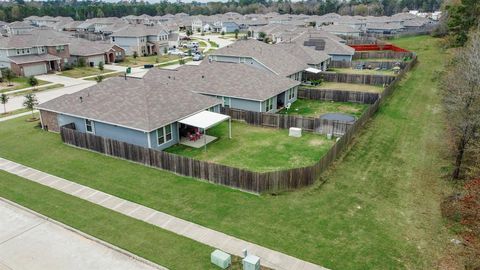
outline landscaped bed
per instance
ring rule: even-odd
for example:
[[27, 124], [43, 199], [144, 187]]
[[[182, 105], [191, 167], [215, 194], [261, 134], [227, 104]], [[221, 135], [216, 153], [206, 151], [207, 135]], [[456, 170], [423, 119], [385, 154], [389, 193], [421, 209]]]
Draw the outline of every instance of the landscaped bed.
[[202, 148], [197, 149], [181, 145], [172, 146], [166, 150], [168, 152], [235, 167], [264, 172], [312, 165], [319, 161], [324, 154], [330, 149], [334, 142], [333, 140], [327, 140], [325, 136], [304, 132], [301, 138], [289, 137], [287, 130], [257, 127], [245, 124], [240, 122], [232, 121], [232, 139], [228, 139], [228, 124], [225, 123], [208, 130], [206, 134], [220, 138], [207, 146], [207, 152]]
[[323, 82], [319, 85], [315, 86], [310, 86], [306, 85], [301, 87], [319, 89], [338, 90], [351, 91], [366, 92], [379, 93], [383, 92], [384, 88], [382, 86], [378, 85], [361, 84], [347, 83], [327, 82]]
[[62, 71], [60, 75], [75, 78], [79, 78], [96, 75], [100, 75], [105, 73], [114, 72], [114, 70], [109, 70], [107, 69], [101, 70], [97, 67], [78, 67], [68, 70]]
[[350, 102], [340, 102], [326, 101], [306, 99], [299, 99], [294, 102], [288, 110], [286, 108], [282, 110], [278, 113], [283, 114], [298, 115], [314, 117], [318, 117], [324, 114], [329, 113], [344, 113], [352, 115], [358, 117], [368, 108], [367, 104], [354, 103]]

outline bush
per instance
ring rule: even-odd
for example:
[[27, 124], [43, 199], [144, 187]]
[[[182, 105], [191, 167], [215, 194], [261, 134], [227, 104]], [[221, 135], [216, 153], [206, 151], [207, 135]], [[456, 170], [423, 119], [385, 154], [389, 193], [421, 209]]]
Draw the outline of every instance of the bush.
[[134, 51], [133, 56], [133, 57], [135, 60], [138, 56], [138, 52], [136, 51]]
[[98, 75], [95, 77], [95, 81], [98, 83], [102, 82], [104, 78], [102, 75]]
[[99, 70], [103, 71], [104, 69], [104, 64], [101, 60], [98, 65]]
[[86, 65], [86, 60], [83, 58], [79, 58], [77, 64], [78, 67], [85, 67]]

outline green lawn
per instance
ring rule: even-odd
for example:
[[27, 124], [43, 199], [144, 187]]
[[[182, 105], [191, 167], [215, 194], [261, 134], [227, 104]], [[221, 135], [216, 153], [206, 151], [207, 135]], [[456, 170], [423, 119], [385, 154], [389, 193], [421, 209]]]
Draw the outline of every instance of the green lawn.
[[[28, 82], [28, 78], [26, 77], [17, 77], [12, 79], [10, 83], [14, 85], [10, 86], [8, 85], [9, 83], [5, 80], [6, 81], [0, 83], [0, 93], [2, 93], [21, 89], [31, 87]], [[50, 83], [42, 80], [38, 80], [38, 84], [37, 87], [46, 84]]]
[[323, 82], [319, 85], [315, 86], [300, 86], [302, 87], [318, 89], [342, 90], [351, 91], [368, 92], [379, 93], [383, 92], [384, 88], [382, 86], [378, 85], [359, 84], [347, 83], [327, 82]]
[[[1, 156], [47, 172], [151, 207], [197, 223], [333, 269], [435, 269], [438, 261], [443, 257], [452, 237], [445, 228], [440, 211], [439, 203], [451, 190], [442, 177], [450, 163], [445, 152], [447, 141], [436, 80], [446, 58], [436, 39], [426, 36], [405, 38], [393, 42], [418, 53], [419, 63], [399, 86], [396, 91], [357, 137], [351, 149], [312, 187], [273, 196], [268, 195], [258, 196], [184, 177], [64, 145], [57, 134], [42, 132], [31, 123], [18, 119], [0, 123]], [[106, 230], [119, 242], [133, 234], [124, 227], [115, 231], [109, 231], [118, 224], [111, 220], [104, 221], [105, 227], [75, 214], [68, 206], [58, 203], [44, 206], [42, 201], [50, 198], [41, 191], [41, 199], [31, 203], [32, 207], [44, 207], [61, 212], [69, 219], [79, 219], [87, 229], [91, 227]], [[160, 245], [162, 240], [151, 235], [140, 236], [134, 243], [125, 243], [123, 247], [132, 251], [143, 244], [155, 251], [153, 245]], [[27, 200], [34, 195], [22, 185], [9, 181], [5, 189], [15, 189], [18, 197]], [[179, 252], [171, 255], [159, 252], [147, 257], [163, 260], [168, 256], [179, 258]], [[91, 209], [87, 206], [72, 209]], [[177, 242], [170, 245], [176, 250]]]
[[36, 87], [35, 91], [33, 90], [29, 90], [17, 92], [9, 95], [11, 96], [18, 96], [22, 95], [22, 96], [30, 93], [34, 93], [34, 94], [45, 91], [56, 89], [64, 86], [65, 85], [57, 83], [59, 84], [53, 84], [48, 86], [44, 86]]
[[223, 123], [207, 131], [207, 133], [220, 139], [207, 145], [206, 153], [203, 148], [197, 149], [181, 145], [177, 145], [169, 148], [165, 151], [173, 153], [235, 167], [248, 169], [256, 171], [269, 171], [307, 166], [318, 162], [323, 155], [328, 151], [333, 144], [333, 140], [327, 140], [324, 136], [305, 132], [303, 133], [301, 138], [289, 137], [288, 130], [284, 130], [251, 126], [240, 122], [232, 121], [232, 139], [228, 139], [228, 123]]
[[332, 69], [327, 70], [331, 72], [342, 73], [358, 74], [375, 75], [390, 75], [394, 76], [395, 75], [393, 71], [394, 70], [377, 70], [361, 69], [363, 70], [351, 68], [334, 68]]
[[1, 113], [0, 114], [0, 118], [2, 118], [18, 114], [30, 111], [29, 109], [24, 109], [26, 108], [19, 109], [5, 113], [4, 114], [4, 110], [3, 105], [0, 105], [0, 109]]
[[135, 59], [131, 56], [126, 56], [125, 60], [121, 62], [120, 61], [117, 65], [133, 67], [142, 66], [146, 64], [153, 64], [166, 62], [179, 59], [178, 58], [178, 56], [172, 55], [153, 55], [149, 56], [140, 56]]
[[289, 110], [284, 109], [278, 113], [284, 114], [297, 115], [316, 117], [328, 113], [337, 113], [337, 112], [349, 114], [359, 117], [369, 106], [365, 104], [354, 103], [350, 102], [339, 102], [325, 101], [305, 99], [299, 99], [293, 103]]
[[75, 78], [80, 78], [89, 76], [98, 75], [106, 73], [113, 72], [113, 70], [104, 69], [103, 71], [101, 70], [97, 67], [77, 67], [70, 70], [68, 70], [62, 71], [60, 75]]
[[[119, 73], [113, 73], [105, 75], [101, 75], [103, 78], [104, 79], [115, 77], [124, 76], [125, 73], [121, 72], [117, 72]], [[96, 81], [96, 77], [93, 77], [85, 79], [86, 80], [92, 81]]]

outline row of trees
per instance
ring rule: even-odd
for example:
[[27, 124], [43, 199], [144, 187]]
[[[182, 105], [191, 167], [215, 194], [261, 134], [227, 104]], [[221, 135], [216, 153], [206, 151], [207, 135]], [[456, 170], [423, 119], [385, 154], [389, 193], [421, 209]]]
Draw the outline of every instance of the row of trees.
[[253, 13], [263, 13], [274, 12], [295, 14], [320, 15], [333, 12], [337, 12], [347, 15], [391, 15], [409, 9], [418, 9], [426, 11], [433, 11], [439, 9], [443, 0], [353, 0], [349, 1], [335, 0], [306, 0], [295, 2], [288, 0], [267, 1], [263, 0], [259, 1], [245, 0], [222, 2], [209, 2], [205, 4], [194, 1], [190, 3], [174, 3], [163, 0], [159, 3], [138, 2], [121, 2], [115, 3], [91, 1], [36, 1], [25, 2], [21, 0], [13, 2], [3, 2], [0, 6], [0, 20], [9, 22], [22, 19], [31, 15], [42, 16], [68, 16], [78, 20], [83, 20], [96, 17], [123, 17], [121, 16], [147, 14], [152, 16], [179, 13], [183, 12], [192, 15], [210, 15], [231, 12], [237, 12], [242, 14]]

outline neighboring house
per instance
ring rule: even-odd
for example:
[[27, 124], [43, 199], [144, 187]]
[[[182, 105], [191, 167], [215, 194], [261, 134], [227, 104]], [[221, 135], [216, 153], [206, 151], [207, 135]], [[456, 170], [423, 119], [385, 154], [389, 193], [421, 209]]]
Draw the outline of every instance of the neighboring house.
[[[190, 88], [193, 92], [210, 96], [220, 99], [223, 107], [226, 107], [258, 112], [269, 112], [273, 113], [283, 108], [286, 104], [295, 102], [297, 99], [297, 87], [301, 83], [292, 79], [277, 75], [269, 71], [260, 70], [246, 63], [205, 62], [198, 66], [182, 66], [176, 72], [172, 72], [172, 76], [177, 80], [181, 80], [183, 84]], [[157, 76], [157, 72], [151, 72], [145, 76]]]
[[389, 35], [396, 34], [403, 31], [404, 27], [399, 23], [368, 23], [366, 26], [366, 31], [367, 33], [384, 35]]
[[71, 57], [69, 62], [72, 64], [77, 64], [80, 59], [84, 59], [85, 63], [89, 66], [98, 66], [100, 62], [107, 64], [123, 61], [125, 57], [125, 50], [122, 48], [114, 44], [102, 42], [92, 42], [87, 40], [79, 39], [70, 39], [70, 53]]
[[135, 51], [139, 55], [153, 55], [162, 54], [165, 48], [168, 48], [169, 44], [169, 33], [161, 26], [148, 26], [140, 24], [136, 25], [130, 25], [118, 31], [113, 32], [110, 36], [110, 41], [124, 49], [127, 55], [133, 55]]
[[362, 31], [347, 25], [337, 24], [339, 25], [332, 25], [324, 26], [320, 27], [320, 29], [329, 33], [339, 36], [358, 37], [360, 37], [362, 32]]
[[208, 58], [210, 61], [239, 63], [244, 63], [257, 68], [268, 71], [280, 76], [291, 78], [298, 81], [301, 81], [303, 72], [308, 66], [307, 64], [293, 55], [280, 48], [255, 40], [251, 39], [249, 40], [240, 40], [232, 44], [217, 50], [211, 52]]
[[221, 26], [220, 32], [228, 33], [232, 33], [238, 30], [238, 31], [240, 30], [239, 26], [236, 22], [230, 21], [222, 21], [220, 26]]
[[322, 51], [318, 51], [311, 47], [303, 46], [293, 42], [286, 42], [284, 43], [279, 43], [274, 45], [302, 60], [305, 64], [306, 63], [311, 67], [317, 69], [321, 71], [326, 71], [327, 67], [330, 62], [331, 58], [326, 52]]
[[177, 85], [172, 77], [172, 71], [158, 70], [157, 75], [142, 79], [135, 79], [113, 78], [80, 91], [67, 95], [62, 96], [39, 105], [42, 128], [58, 132], [63, 125], [74, 124], [77, 131], [96, 135], [152, 149], [162, 150], [176, 144], [180, 141], [180, 120], [206, 110], [218, 112], [221, 103], [218, 99], [194, 93], [186, 89], [180, 88], [182, 84]]
[[27, 33], [29, 34], [14, 35], [0, 39], [0, 67], [9, 68], [15, 73], [20, 76], [29, 76], [47, 73], [53, 71], [58, 71], [63, 69], [65, 63], [68, 63], [70, 56], [68, 42], [64, 39], [57, 38], [56, 35], [51, 35], [52, 30], [38, 30]]
[[9, 36], [16, 35], [25, 34], [33, 30], [35, 27], [25, 22], [16, 21], [11, 23], [6, 26], [7, 33]]
[[311, 47], [318, 51], [322, 51], [326, 53], [331, 56], [331, 61], [343, 61], [350, 62], [356, 50], [348, 46], [341, 42], [341, 39], [331, 34], [321, 30], [312, 29], [304, 32], [292, 39], [292, 41], [303, 46]]

